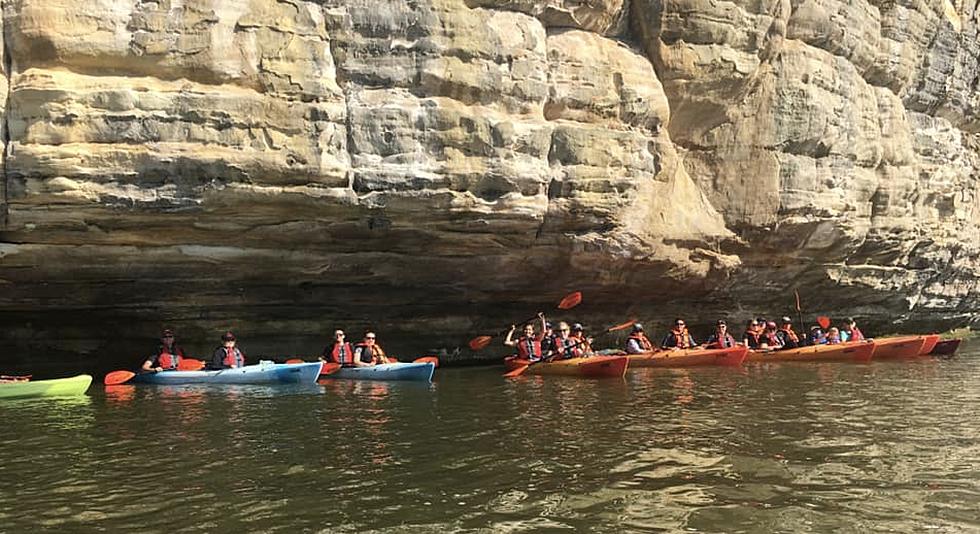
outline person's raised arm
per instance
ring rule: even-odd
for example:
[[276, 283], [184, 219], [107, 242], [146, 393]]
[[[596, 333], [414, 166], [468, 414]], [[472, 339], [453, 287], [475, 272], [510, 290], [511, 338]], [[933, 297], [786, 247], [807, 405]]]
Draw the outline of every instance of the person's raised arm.
[[516, 329], [516, 325], [512, 325], [503, 343], [507, 346], [514, 346], [518, 343], [512, 339], [514, 333]]

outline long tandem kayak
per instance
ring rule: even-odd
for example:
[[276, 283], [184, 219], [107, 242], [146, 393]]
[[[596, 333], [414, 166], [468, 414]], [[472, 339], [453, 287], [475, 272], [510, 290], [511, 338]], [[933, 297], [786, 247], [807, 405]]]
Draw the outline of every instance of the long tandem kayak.
[[320, 375], [323, 378], [395, 381], [420, 381], [431, 382], [435, 368], [435, 364], [428, 362], [397, 362], [399, 363], [380, 364], [367, 367], [343, 367], [328, 374]]
[[674, 368], [704, 366], [738, 366], [742, 364], [748, 353], [748, 348], [743, 346], [736, 346], [731, 348], [717, 349], [698, 349], [664, 350], [628, 355], [631, 367], [657, 367]]
[[153, 373], [141, 373], [133, 377], [129, 382], [134, 383], [165, 385], [204, 384], [266, 384], [289, 383], [314, 384], [319, 376], [322, 363], [318, 362], [297, 364], [279, 364], [263, 361], [256, 365], [248, 365], [243, 367], [217, 370], [183, 371], [164, 371]]
[[748, 356], [747, 361], [752, 362], [793, 361], [846, 361], [867, 362], [871, 360], [876, 346], [870, 342], [854, 342], [848, 343], [821, 345], [817, 345], [774, 351], [751, 351]]
[[83, 395], [89, 387], [93, 379], [91, 375], [83, 374], [74, 377], [46, 380], [8, 382], [0, 383], [0, 399], [14, 399], [44, 397], [56, 397], [79, 396]]
[[624, 377], [629, 361], [628, 356], [591, 356], [593, 357], [575, 358], [547, 362], [543, 361], [533, 362], [515, 357], [509, 357], [505, 359], [505, 365], [508, 370], [514, 370], [521, 367], [528, 366], [524, 374], [545, 375], [559, 375], [585, 377], [589, 378]]

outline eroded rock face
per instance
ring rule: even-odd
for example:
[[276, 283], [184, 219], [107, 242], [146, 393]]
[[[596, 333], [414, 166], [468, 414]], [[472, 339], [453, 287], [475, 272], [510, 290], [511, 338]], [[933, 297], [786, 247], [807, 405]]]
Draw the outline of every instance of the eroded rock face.
[[[47, 338], [85, 353], [133, 343], [167, 322], [203, 339], [227, 328], [243, 329], [262, 341], [258, 350], [302, 352], [337, 325], [383, 329], [409, 349], [461, 345], [474, 330], [493, 330], [573, 288], [585, 291], [595, 323], [629, 314], [655, 320], [686, 312], [695, 321], [743, 307], [782, 313], [800, 288], [809, 307], [881, 322], [963, 322], [977, 295], [978, 44], [976, 7], [949, 3], [810, 0], [703, 2], [699, 0], [243, 0], [127, 1], [7, 0], [3, 2], [5, 139], [0, 237], [1, 320], [16, 343], [37, 347]], [[121, 317], [133, 325], [117, 341]]]

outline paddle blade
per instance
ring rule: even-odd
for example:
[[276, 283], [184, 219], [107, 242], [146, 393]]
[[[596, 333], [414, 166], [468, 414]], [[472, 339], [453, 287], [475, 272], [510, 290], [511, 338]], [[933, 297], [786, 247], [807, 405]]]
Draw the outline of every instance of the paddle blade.
[[635, 324], [637, 320], [633, 319], [615, 326], [611, 327], [606, 330], [607, 332], [611, 332], [623, 330], [631, 327]]
[[434, 356], [424, 356], [414, 360], [414, 363], [434, 363], [435, 367], [439, 367], [439, 361], [438, 357]]
[[821, 328], [826, 329], [830, 327], [831, 323], [831, 321], [829, 317], [825, 316], [818, 316], [817, 318], [817, 322], [820, 326]]
[[481, 350], [490, 344], [492, 340], [492, 336], [487, 336], [479, 336], [471, 340], [468, 345], [472, 351], [477, 351]]
[[121, 370], [117, 371], [114, 371], [107, 374], [104, 379], [104, 384], [109, 386], [114, 385], [118, 385], [126, 382], [135, 376], [135, 373], [128, 371]]
[[298, 364], [305, 363], [305, 361], [301, 359], [295, 358], [284, 361], [287, 364]]
[[529, 365], [523, 365], [519, 367], [508, 372], [503, 375], [503, 377], [508, 378], [516, 377], [521, 375], [528, 369]]
[[572, 293], [571, 293], [562, 299], [558, 305], [558, 309], [566, 310], [570, 309], [576, 306], [581, 303], [582, 299], [582, 293], [577, 291]]
[[180, 360], [178, 366], [178, 370], [183, 371], [195, 371], [203, 369], [205, 366], [205, 362], [201, 360], [185, 358]]
[[320, 375], [327, 375], [332, 374], [336, 372], [341, 368], [340, 364], [332, 362], [325, 362], [322, 366], [320, 371]]

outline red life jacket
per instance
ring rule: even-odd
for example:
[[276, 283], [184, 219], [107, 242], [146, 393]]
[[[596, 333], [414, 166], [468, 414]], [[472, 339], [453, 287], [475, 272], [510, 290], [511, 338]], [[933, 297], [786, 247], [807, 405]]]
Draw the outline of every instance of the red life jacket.
[[525, 360], [538, 359], [542, 358], [542, 348], [541, 344], [543, 336], [538, 336], [531, 337], [523, 336], [517, 340], [518, 357]]
[[653, 346], [649, 339], [641, 332], [637, 332], [630, 335], [628, 339], [634, 340], [638, 345], [643, 352], [648, 352], [653, 350]]
[[799, 339], [797, 335], [789, 325], [782, 326], [779, 330], [786, 333], [787, 338], [793, 342], [799, 344]]
[[851, 334], [850, 341], [856, 341], [865, 340], [865, 336], [856, 326], [851, 328]]
[[582, 347], [578, 339], [571, 337], [563, 339], [559, 337], [555, 339], [556, 351], [555, 349], [556, 354], [562, 358], [572, 358], [581, 356], [582, 352]]
[[244, 356], [237, 347], [225, 347], [225, 356], [223, 360], [223, 364], [228, 367], [240, 367], [244, 366], [245, 359]]
[[771, 348], [778, 347], [782, 345], [778, 337], [775, 332], [771, 332], [765, 331], [759, 338], [759, 342], [764, 342]]
[[717, 338], [712, 344], [720, 348], [729, 348], [735, 346], [735, 340], [731, 335], [726, 332], [723, 337], [718, 337], [717, 331], [713, 337]]
[[332, 361], [343, 366], [354, 364], [354, 354], [350, 344], [346, 342], [342, 343], [335, 343], [331, 352]]
[[169, 349], [162, 345], [158, 348], [156, 361], [156, 365], [164, 369], [177, 369], [179, 365], [180, 359], [184, 356], [181, 348], [174, 344]]

